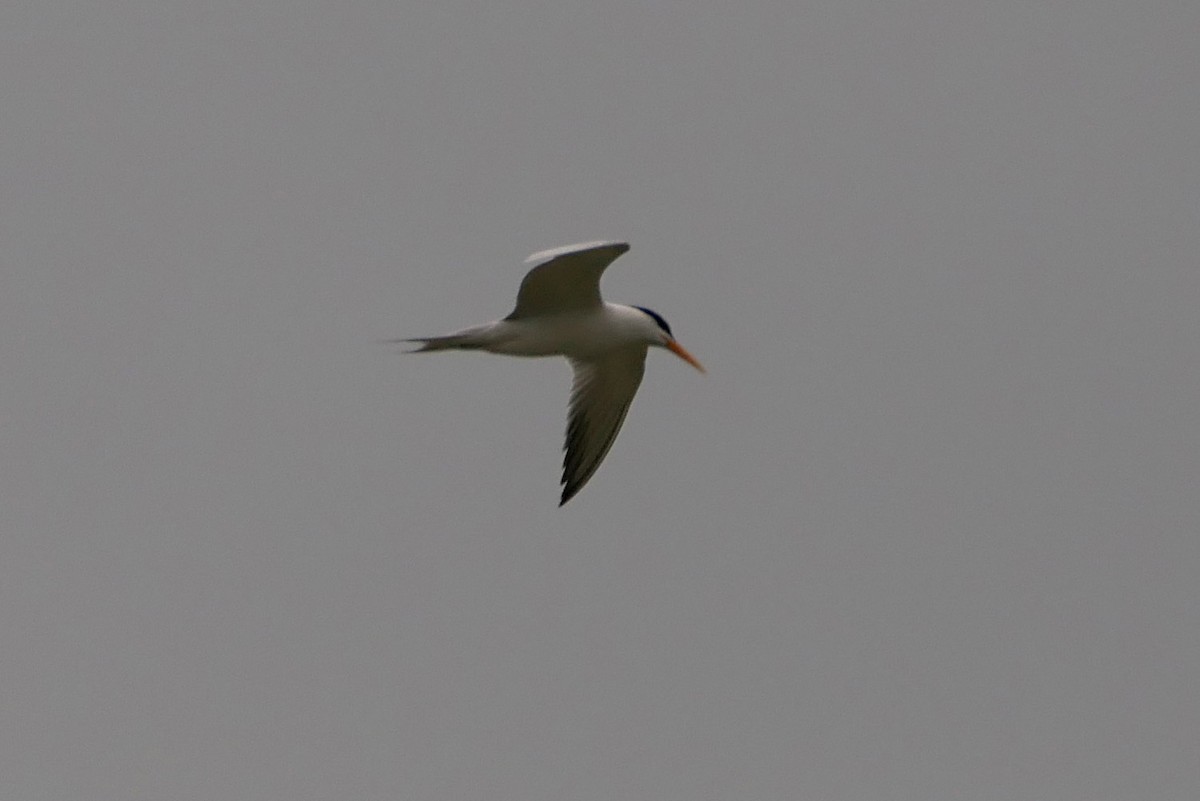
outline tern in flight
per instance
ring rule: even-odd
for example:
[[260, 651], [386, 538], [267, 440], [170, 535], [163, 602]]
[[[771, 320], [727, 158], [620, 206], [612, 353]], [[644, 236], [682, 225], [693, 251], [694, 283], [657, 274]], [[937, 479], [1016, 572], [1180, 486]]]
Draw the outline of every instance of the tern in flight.
[[703, 373], [702, 365], [676, 341], [666, 320], [651, 309], [603, 302], [598, 284], [605, 268], [630, 247], [623, 242], [590, 242], [543, 251], [530, 256], [525, 263], [535, 264], [521, 283], [515, 309], [504, 319], [467, 328], [445, 336], [393, 341], [422, 343], [414, 352], [449, 350], [477, 350], [516, 356], [566, 356], [574, 372], [565, 445], [560, 506], [576, 495], [594, 474], [614, 442], [641, 381], [649, 346], [666, 348]]

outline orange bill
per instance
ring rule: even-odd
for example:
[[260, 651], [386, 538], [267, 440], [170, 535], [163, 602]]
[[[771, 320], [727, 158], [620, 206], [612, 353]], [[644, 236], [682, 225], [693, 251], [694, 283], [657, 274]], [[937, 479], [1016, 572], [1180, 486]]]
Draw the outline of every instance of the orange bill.
[[705, 368], [684, 348], [674, 339], [670, 339], [666, 345], [669, 350], [702, 373], [706, 373]]

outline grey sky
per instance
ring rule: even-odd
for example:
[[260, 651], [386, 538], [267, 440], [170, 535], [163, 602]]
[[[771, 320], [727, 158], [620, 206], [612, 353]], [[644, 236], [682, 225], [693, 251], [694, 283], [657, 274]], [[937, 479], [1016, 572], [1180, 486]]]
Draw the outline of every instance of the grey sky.
[[[1200, 260], [1200, 5], [1178, 2], [494, 3], [268, 2], [5, 3], [0, 26], [0, 796], [17, 799], [986, 799], [1192, 799], [1200, 782]], [[558, 510], [557, 480], [570, 374], [561, 362], [465, 354], [402, 357], [376, 339], [439, 334], [507, 313], [531, 251], [604, 237], [633, 243], [604, 279], [607, 298], [660, 310], [709, 375], [656, 351], [621, 438], [585, 491]]]

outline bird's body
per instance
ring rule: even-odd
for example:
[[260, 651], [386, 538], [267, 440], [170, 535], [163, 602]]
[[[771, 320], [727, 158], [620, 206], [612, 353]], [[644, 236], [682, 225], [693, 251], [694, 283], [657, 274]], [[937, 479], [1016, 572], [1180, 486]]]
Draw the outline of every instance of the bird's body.
[[664, 318], [646, 308], [603, 302], [599, 292], [599, 280], [604, 268], [629, 248], [625, 243], [593, 242], [545, 251], [531, 256], [528, 261], [538, 263], [523, 279], [515, 309], [507, 318], [464, 329], [447, 336], [401, 340], [422, 343], [414, 352], [460, 349], [527, 357], [566, 356], [574, 371], [562, 482], [564, 486], [560, 506], [572, 498], [592, 476], [613, 443], [642, 378], [646, 354], [650, 346], [665, 347], [703, 372], [699, 363], [676, 342]]
[[415, 352], [448, 349], [476, 349], [498, 354], [529, 357], [560, 356], [582, 359], [595, 359], [624, 344], [648, 347], [645, 342], [646, 314], [635, 307], [602, 302], [595, 310], [573, 311], [530, 318], [504, 319], [468, 328], [443, 337], [412, 340], [427, 343]]

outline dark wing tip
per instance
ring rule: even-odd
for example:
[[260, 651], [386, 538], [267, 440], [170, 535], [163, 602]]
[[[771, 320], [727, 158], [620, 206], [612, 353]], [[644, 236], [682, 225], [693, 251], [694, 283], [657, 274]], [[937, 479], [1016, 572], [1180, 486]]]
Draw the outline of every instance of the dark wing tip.
[[582, 481], [565, 481], [558, 506], [561, 507], [577, 495], [587, 482], [587, 478]]

